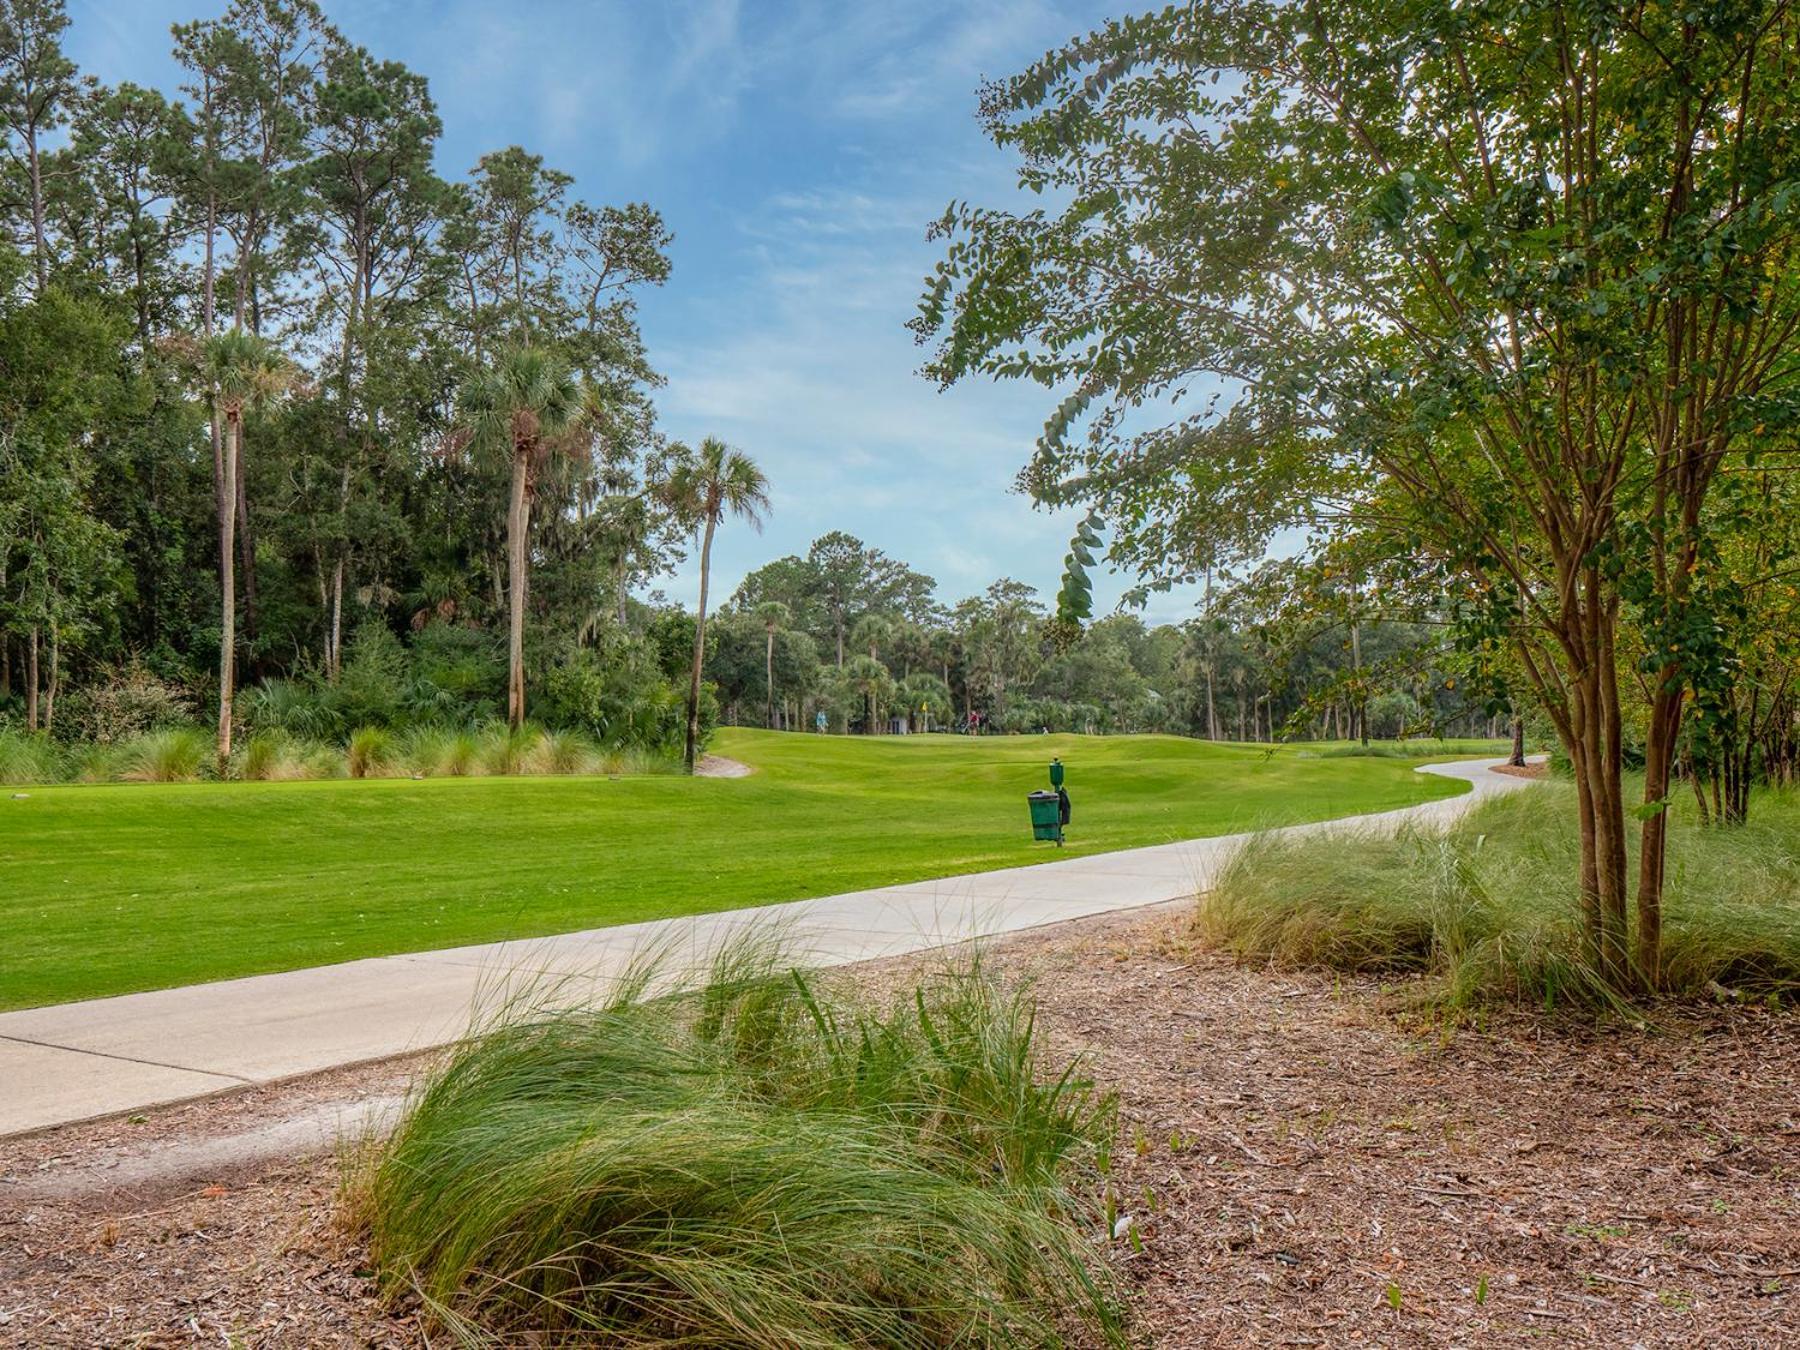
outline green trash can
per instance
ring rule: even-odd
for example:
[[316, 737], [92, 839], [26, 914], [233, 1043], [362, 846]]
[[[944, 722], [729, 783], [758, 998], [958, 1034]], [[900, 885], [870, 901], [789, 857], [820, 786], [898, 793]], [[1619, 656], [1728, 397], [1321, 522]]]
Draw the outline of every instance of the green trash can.
[[1051, 840], [1062, 846], [1063, 838], [1059, 794], [1054, 791], [1033, 791], [1028, 797], [1034, 840]]

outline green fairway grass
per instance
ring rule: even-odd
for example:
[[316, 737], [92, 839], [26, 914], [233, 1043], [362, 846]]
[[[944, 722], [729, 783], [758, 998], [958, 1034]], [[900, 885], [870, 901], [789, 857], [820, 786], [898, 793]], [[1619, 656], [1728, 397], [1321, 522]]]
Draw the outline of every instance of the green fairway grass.
[[[749, 778], [502, 778], [38, 787], [0, 795], [0, 1007], [29, 1006], [341, 961], [802, 898], [1115, 849], [1393, 808], [1463, 791], [1461, 784], [1412, 772], [1411, 764], [1445, 756], [1444, 747], [1420, 747], [1418, 759], [1322, 755], [1319, 747], [1224, 746], [1171, 737], [831, 737], [725, 729], [712, 748], [757, 768]], [[1024, 794], [1043, 786], [1052, 754], [1066, 761], [1075, 814], [1066, 849], [1031, 841]], [[1500, 750], [1474, 741], [1454, 748], [1468, 755]]]

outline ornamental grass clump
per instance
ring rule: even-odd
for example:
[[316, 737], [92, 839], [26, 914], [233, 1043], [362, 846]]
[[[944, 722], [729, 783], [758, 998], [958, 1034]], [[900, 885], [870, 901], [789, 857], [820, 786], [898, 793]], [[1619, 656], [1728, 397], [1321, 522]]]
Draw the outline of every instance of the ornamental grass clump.
[[[1628, 1000], [1585, 959], [1574, 886], [1579, 854], [1572, 786], [1552, 782], [1477, 803], [1446, 830], [1407, 828], [1388, 834], [1346, 830], [1253, 840], [1238, 852], [1198, 911], [1195, 930], [1202, 940], [1244, 959], [1283, 966], [1424, 975], [1426, 999], [1456, 1008], [1490, 1000], [1621, 1011]], [[1678, 998], [1792, 998], [1800, 990], [1800, 795], [1765, 791], [1755, 799], [1750, 824], [1726, 828], [1700, 826], [1678, 798], [1673, 806], [1660, 994]]]
[[121, 755], [122, 777], [128, 781], [165, 783], [190, 781], [200, 776], [213, 750], [211, 738], [197, 728], [179, 727], [153, 732], [126, 743]]
[[442, 1326], [469, 1340], [781, 1347], [1047, 1344], [1079, 1327], [1086, 1338], [1122, 1345], [1120, 1316], [1093, 1245], [1102, 1210], [1093, 1201], [1115, 1123], [1114, 1105], [1072, 1067], [1044, 1076], [1028, 997], [972, 967], [934, 977], [881, 1008], [739, 946], [699, 986], [649, 998], [645, 977], [603, 1006], [518, 1008], [449, 1054], [353, 1188], [389, 1298], [416, 1294]]

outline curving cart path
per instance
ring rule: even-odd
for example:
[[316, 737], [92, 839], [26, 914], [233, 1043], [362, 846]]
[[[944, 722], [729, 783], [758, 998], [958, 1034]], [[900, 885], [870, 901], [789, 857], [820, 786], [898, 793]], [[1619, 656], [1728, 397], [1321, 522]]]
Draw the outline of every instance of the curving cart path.
[[[464, 1035], [476, 1010], [544, 979], [584, 984], [605, 981], [648, 947], [676, 961], [699, 959], [732, 934], [772, 924], [799, 960], [822, 965], [842, 964], [1187, 897], [1202, 892], [1246, 836], [1239, 833], [802, 901], [512, 941], [380, 958], [0, 1014], [0, 1136], [136, 1110], [433, 1047]], [[1290, 834], [1449, 821], [1481, 796], [1522, 787], [1528, 781], [1490, 771], [1504, 761], [1462, 761], [1424, 766], [1419, 771], [1468, 781], [1469, 793], [1416, 806], [1281, 830]]]

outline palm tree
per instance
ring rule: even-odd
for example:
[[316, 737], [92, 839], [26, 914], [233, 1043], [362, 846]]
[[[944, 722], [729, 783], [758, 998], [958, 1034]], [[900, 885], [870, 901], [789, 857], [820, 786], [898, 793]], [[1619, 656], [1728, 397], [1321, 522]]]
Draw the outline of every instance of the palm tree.
[[948, 687], [937, 675], [921, 671], [902, 678], [897, 692], [902, 699], [909, 714], [919, 713], [919, 730], [929, 733], [934, 720], [941, 722], [947, 721], [951, 711], [951, 702]]
[[716, 528], [727, 513], [744, 519], [759, 530], [769, 505], [767, 478], [750, 457], [711, 436], [702, 442], [697, 452], [678, 453], [660, 490], [665, 502], [677, 517], [701, 534], [699, 591], [683, 760], [689, 774], [694, 770], [699, 729], [699, 695], [703, 662], [711, 548]]
[[525, 713], [523, 634], [527, 587], [530, 517], [536, 479], [553, 456], [572, 448], [586, 422], [586, 404], [580, 387], [566, 363], [543, 348], [514, 347], [467, 380], [459, 396], [458, 417], [463, 438], [473, 450], [509, 461], [511, 477], [507, 516], [509, 638], [508, 721], [514, 731], [521, 729]]
[[754, 613], [764, 624], [766, 635], [766, 725], [770, 730], [775, 728], [773, 687], [774, 683], [773, 658], [776, 632], [790, 620], [791, 614], [789, 607], [781, 601], [771, 600], [757, 604]]
[[201, 380], [223, 434], [222, 481], [218, 512], [221, 592], [219, 716], [217, 730], [217, 757], [222, 773], [231, 753], [235, 675], [237, 482], [242, 460], [243, 417], [246, 410], [271, 401], [295, 382], [295, 369], [269, 342], [238, 327], [206, 339], [200, 355]]
[[858, 620], [852, 632], [851, 639], [855, 645], [866, 648], [871, 659], [879, 660], [879, 646], [893, 637], [894, 625], [880, 615], [868, 614]]
[[844, 674], [851, 687], [864, 696], [868, 714], [865, 734], [876, 734], [878, 711], [877, 704], [891, 693], [893, 684], [888, 668], [875, 657], [856, 656], [844, 666]]

